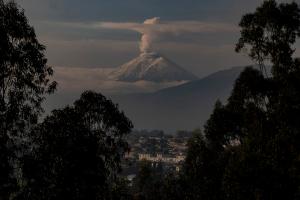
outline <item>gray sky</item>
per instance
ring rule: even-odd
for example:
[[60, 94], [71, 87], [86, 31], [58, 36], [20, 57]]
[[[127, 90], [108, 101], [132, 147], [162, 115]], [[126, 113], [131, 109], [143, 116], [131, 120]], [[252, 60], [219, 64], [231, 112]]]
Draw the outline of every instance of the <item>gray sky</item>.
[[[139, 54], [139, 44], [141, 37], [140, 31], [135, 31], [129, 28], [115, 28], [103, 26], [103, 22], [123, 27], [126, 22], [141, 24], [144, 20], [159, 16], [163, 24], [171, 24], [185, 27], [194, 23], [196, 28], [204, 24], [203, 31], [200, 27], [195, 31], [182, 31], [171, 34], [163, 34], [153, 43], [153, 49], [163, 54], [183, 67], [201, 77], [211, 72], [230, 67], [251, 64], [250, 60], [244, 55], [234, 53], [234, 45], [238, 39], [239, 33], [237, 25], [242, 15], [248, 12], [252, 12], [263, 0], [84, 0], [17, 0], [29, 18], [30, 22], [34, 27], [41, 42], [47, 46], [47, 55], [50, 65], [57, 66], [90, 68], [95, 67], [115, 67], [131, 59]], [[213, 27], [213, 30], [207, 31], [206, 27]]]

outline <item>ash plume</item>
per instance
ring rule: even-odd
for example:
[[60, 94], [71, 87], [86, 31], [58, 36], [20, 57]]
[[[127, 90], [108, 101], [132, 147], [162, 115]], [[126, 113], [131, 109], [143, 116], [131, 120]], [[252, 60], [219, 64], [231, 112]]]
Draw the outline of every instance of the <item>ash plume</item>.
[[[140, 51], [143, 52], [148, 52], [152, 51], [152, 45], [157, 38], [158, 37], [155, 31], [151, 31], [151, 29], [144, 29], [149, 31], [141, 31], [142, 35], [140, 45]], [[160, 23], [160, 19], [159, 17], [155, 17], [150, 19], [145, 20], [143, 24], [147, 26], [155, 25]]]

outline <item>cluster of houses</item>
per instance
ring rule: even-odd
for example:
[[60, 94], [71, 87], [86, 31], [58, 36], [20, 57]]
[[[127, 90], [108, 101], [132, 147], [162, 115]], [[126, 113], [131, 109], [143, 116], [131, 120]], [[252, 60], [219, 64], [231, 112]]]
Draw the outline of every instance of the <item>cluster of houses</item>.
[[177, 155], [173, 157], [169, 156], [165, 156], [161, 154], [156, 154], [156, 156], [151, 156], [151, 154], [139, 154], [139, 161], [143, 161], [143, 160], [151, 162], [160, 162], [170, 164], [178, 164], [184, 161], [185, 160], [185, 156], [183, 155]]
[[181, 167], [181, 165], [184, 161], [185, 160], [185, 156], [183, 155], [169, 156], [165, 156], [162, 154], [156, 154], [156, 156], [151, 156], [151, 154], [139, 154], [139, 161], [146, 161], [150, 162], [152, 166], [155, 166], [159, 164], [162, 164], [166, 166], [173, 166], [177, 172], [180, 171]]

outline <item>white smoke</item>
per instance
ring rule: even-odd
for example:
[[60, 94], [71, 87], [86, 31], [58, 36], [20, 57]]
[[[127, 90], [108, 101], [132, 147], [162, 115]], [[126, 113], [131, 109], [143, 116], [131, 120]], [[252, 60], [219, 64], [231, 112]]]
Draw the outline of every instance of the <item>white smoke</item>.
[[153, 17], [155, 18], [146, 19], [144, 22], [144, 24], [151, 24], [149, 25], [155, 24], [159, 24], [160, 22], [160, 17]]
[[[158, 37], [155, 31], [151, 31], [151, 29], [145, 29], [148, 31], [141, 31], [142, 35], [142, 36], [140, 44], [140, 51], [143, 52], [148, 52], [152, 51], [152, 45]], [[155, 18], [148, 19], [144, 21], [144, 24], [148, 26], [153, 26], [151, 25], [159, 24], [160, 22], [160, 18], [158, 17], [153, 17]]]

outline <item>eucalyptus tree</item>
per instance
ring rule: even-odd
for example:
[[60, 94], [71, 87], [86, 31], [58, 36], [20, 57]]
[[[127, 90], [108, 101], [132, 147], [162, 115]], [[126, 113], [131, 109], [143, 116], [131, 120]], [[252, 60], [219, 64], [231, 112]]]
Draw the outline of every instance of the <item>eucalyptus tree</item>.
[[47, 64], [47, 60], [44, 55], [45, 47], [38, 41], [33, 27], [29, 23], [22, 9], [14, 1], [6, 1], [0, 0], [0, 153], [0, 199], [9, 199], [16, 187], [16, 181], [14, 177], [15, 159], [16, 153], [20, 154], [21, 149], [17, 149], [18, 145], [26, 132], [34, 125], [37, 124], [38, 117], [42, 111], [41, 105], [46, 95], [51, 93], [55, 90], [56, 82], [50, 81], [53, 71]]

